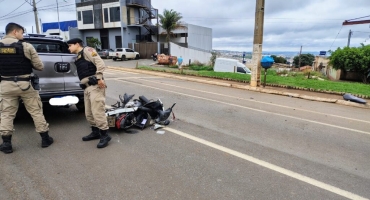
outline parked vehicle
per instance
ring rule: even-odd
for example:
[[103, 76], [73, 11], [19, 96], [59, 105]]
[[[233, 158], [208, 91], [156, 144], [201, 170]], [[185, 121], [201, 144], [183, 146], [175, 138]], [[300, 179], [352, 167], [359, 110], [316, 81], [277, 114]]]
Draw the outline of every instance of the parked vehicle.
[[[33, 45], [38, 53], [41, 60], [43, 61], [44, 67], [44, 71], [34, 71], [33, 73], [38, 75], [40, 79], [39, 80], [40, 88], [39, 92], [42, 102], [52, 102], [59, 99], [65, 97], [63, 101], [64, 105], [57, 105], [68, 107], [75, 104], [78, 110], [84, 111], [84, 92], [79, 85], [80, 81], [77, 75], [77, 70], [75, 64], [76, 55], [69, 52], [67, 44], [61, 38], [53, 36], [49, 36], [38, 34], [29, 34], [24, 36], [24, 41], [25, 41]], [[75, 101], [77, 96], [78, 102]], [[70, 98], [71, 102], [67, 102]], [[55, 101], [53, 102], [61, 102], [59, 101]]]
[[100, 57], [104, 59], [109, 59], [112, 57], [109, 56], [109, 52], [114, 52], [114, 50], [110, 49], [103, 49], [97, 52]]
[[243, 64], [238, 61], [239, 60], [224, 58], [217, 58], [214, 67], [214, 71], [217, 72], [231, 72], [238, 73], [251, 74], [251, 71]]
[[153, 61], [157, 61], [158, 54], [156, 53], [152, 54], [151, 57], [152, 57]]
[[126, 92], [123, 96], [119, 95], [119, 101], [110, 108], [106, 110], [106, 114], [109, 126], [109, 127], [113, 127], [125, 130], [133, 126], [143, 129], [149, 126], [152, 122], [158, 124], [163, 125], [167, 125], [171, 122], [168, 119], [176, 103], [166, 110], [164, 110], [163, 104], [160, 99], [154, 101], [150, 101], [144, 96], [139, 96], [139, 99], [135, 99], [131, 101], [134, 95], [127, 95]]
[[131, 49], [127, 48], [118, 48], [113, 52], [109, 52], [109, 56], [115, 61], [118, 59], [123, 60], [121, 61], [128, 59], [138, 59], [140, 58], [140, 54]]

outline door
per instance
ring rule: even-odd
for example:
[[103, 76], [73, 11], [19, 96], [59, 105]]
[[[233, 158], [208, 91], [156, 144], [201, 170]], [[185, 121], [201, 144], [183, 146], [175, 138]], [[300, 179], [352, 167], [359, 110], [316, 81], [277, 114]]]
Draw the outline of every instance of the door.
[[108, 37], [101, 37], [101, 49], [109, 49], [109, 42]]
[[116, 48], [122, 48], [122, 41], [121, 36], [115, 36], [115, 40]]
[[133, 50], [131, 49], [125, 49], [126, 51], [126, 58], [131, 59], [135, 58], [135, 54]]

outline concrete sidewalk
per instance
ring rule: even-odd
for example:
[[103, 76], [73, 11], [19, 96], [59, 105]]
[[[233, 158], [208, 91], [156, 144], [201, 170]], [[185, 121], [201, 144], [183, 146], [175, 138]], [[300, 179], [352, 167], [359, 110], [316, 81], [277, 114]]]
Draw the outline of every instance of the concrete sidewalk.
[[356, 107], [361, 108], [370, 109], [369, 103], [365, 104], [361, 104], [344, 100], [342, 95], [332, 94], [317, 92], [302, 90], [282, 88], [283, 87], [274, 87], [266, 86], [265, 88], [261, 87], [252, 87], [247, 83], [243, 83], [235, 81], [230, 81], [226, 80], [209, 78], [205, 77], [200, 77], [176, 74], [167, 73], [163, 72], [150, 71], [137, 69], [133, 69], [121, 67], [114, 67], [108, 66], [109, 69], [113, 69], [118, 70], [139, 73], [178, 79], [209, 84], [235, 88], [264, 93], [287, 96], [291, 97], [304, 99], [308, 100], [324, 102]]

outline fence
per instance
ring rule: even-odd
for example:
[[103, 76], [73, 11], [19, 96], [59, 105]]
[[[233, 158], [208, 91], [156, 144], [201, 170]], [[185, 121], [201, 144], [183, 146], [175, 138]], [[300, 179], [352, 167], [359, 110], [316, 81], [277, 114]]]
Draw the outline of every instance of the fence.
[[129, 42], [128, 47], [132, 49], [133, 49], [141, 55], [139, 56], [143, 59], [150, 59], [152, 54], [156, 53], [158, 50], [157, 43], [155, 42], [148, 42], [144, 43], [134, 43], [134, 48], [131, 42], [130, 44]]

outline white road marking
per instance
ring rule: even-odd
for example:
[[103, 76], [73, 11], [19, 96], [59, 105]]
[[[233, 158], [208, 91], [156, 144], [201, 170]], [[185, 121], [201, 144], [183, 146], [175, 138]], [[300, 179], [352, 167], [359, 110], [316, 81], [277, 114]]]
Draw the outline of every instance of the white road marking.
[[[289, 109], [293, 109], [298, 111], [302, 111], [310, 113], [323, 115], [333, 117], [349, 120], [361, 122], [370, 124], [370, 121], [363, 120], [359, 119], [352, 118], [336, 115], [318, 112], [304, 109], [287, 106], [271, 103], [260, 101], [232, 96], [206, 91], [194, 89], [186, 87], [176, 86], [171, 84], [167, 84], [162, 82], [159, 82], [148, 80], [146, 76], [145, 78], [141, 77], [143, 81], [152, 82], [152, 83], [161, 84], [169, 86], [183, 89], [200, 92], [202, 93], [206, 93], [219, 96], [224, 96], [224, 97], [240, 99], [246, 101], [268, 105], [285, 108]], [[116, 71], [123, 73], [122, 71], [118, 70]]]
[[118, 81], [132, 84], [139, 85], [143, 87], [154, 88], [152, 89], [160, 90], [171, 93], [179, 94], [185, 96], [201, 99], [214, 102], [232, 106], [246, 109], [255, 111], [283, 117], [289, 118], [306, 122], [309, 122], [322, 125], [340, 129], [345, 130], [361, 133], [365, 134], [370, 135], [370, 132], [363, 131], [355, 129], [339, 126], [334, 125], [317, 121], [306, 119], [300, 117], [296, 117], [288, 115], [271, 112], [263, 110], [239, 105], [220, 101], [192, 95], [182, 93], [154, 87], [152, 86], [148, 86], [128, 81], [120, 80], [116, 80]]
[[341, 189], [325, 183], [292, 171], [253, 157], [239, 152], [222, 146], [208, 141], [191, 135], [171, 128], [165, 127], [164, 129], [168, 131], [178, 135], [189, 139], [215, 149], [229, 154], [243, 159], [250, 162], [266, 168], [271, 170], [301, 181], [320, 188], [336, 194], [350, 199], [360, 199], [358, 200], [368, 199], [350, 192]]

